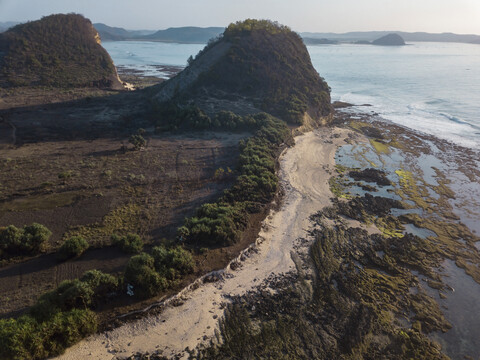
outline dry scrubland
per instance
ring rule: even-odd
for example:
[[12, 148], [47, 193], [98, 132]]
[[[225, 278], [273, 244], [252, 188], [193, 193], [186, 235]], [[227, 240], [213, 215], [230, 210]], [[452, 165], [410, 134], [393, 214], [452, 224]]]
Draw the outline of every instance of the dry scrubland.
[[185, 215], [229, 185], [229, 178], [215, 179], [215, 171], [219, 168], [226, 168], [235, 163], [240, 135], [211, 134], [210, 141], [184, 137], [172, 138], [150, 137], [145, 151], [121, 151], [122, 143], [128, 144], [126, 139], [102, 139], [91, 141], [48, 142], [25, 145], [16, 149], [3, 150], [0, 165], [0, 226], [14, 225], [18, 227], [35, 222], [45, 225], [53, 233], [47, 246], [47, 253], [58, 249], [63, 239], [73, 235], [80, 235], [87, 239], [92, 249], [80, 259], [58, 264], [54, 255], [42, 255], [26, 262], [4, 266], [0, 271], [2, 279], [0, 292], [3, 317], [32, 304], [39, 294], [58, 285], [63, 280], [79, 277], [85, 270], [96, 269], [108, 272], [122, 271], [130, 256], [110, 247], [110, 234], [138, 233], [147, 243], [158, 243], [160, 239], [174, 235], [176, 227], [181, 224]]

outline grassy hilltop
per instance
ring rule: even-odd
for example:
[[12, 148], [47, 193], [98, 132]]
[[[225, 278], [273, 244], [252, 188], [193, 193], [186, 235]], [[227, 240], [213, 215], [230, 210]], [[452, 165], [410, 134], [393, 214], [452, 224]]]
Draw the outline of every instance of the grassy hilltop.
[[74, 14], [58, 14], [45, 17], [40, 20], [18, 25], [1, 34], [0, 35], [0, 85], [7, 86], [36, 86], [122, 88], [122, 86], [111, 58], [104, 48], [100, 44], [100, 37], [89, 20], [80, 15]]

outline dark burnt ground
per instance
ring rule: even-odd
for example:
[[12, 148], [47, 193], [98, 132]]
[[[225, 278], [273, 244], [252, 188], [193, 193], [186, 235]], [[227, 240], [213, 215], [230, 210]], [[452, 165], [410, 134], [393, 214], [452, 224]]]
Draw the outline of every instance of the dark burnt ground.
[[[147, 132], [147, 149], [140, 151], [122, 151], [122, 145], [128, 145], [128, 136], [105, 137], [96, 139], [43, 141], [1, 150], [0, 169], [0, 226], [14, 225], [21, 226], [35, 222], [45, 225], [53, 232], [48, 249], [49, 253], [32, 259], [15, 259], [0, 269], [0, 290], [1, 316], [15, 315], [34, 303], [39, 295], [49, 289], [56, 287], [62, 280], [76, 278], [88, 269], [98, 269], [106, 272], [117, 273], [122, 271], [129, 257], [109, 246], [111, 233], [138, 232], [150, 246], [159, 243], [162, 238], [174, 239], [176, 227], [182, 224], [185, 216], [191, 216], [196, 207], [219, 196], [223, 190], [231, 185], [232, 178], [214, 179], [214, 173], [219, 168], [235, 167], [238, 151], [238, 141], [246, 135], [218, 133], [190, 134], [190, 136], [156, 136]], [[87, 239], [92, 247], [81, 258], [58, 264], [53, 253], [68, 235], [81, 235]], [[199, 271], [223, 264], [230, 255], [229, 250], [219, 251], [215, 255], [199, 258]], [[60, 138], [61, 132], [49, 132], [56, 136]]]

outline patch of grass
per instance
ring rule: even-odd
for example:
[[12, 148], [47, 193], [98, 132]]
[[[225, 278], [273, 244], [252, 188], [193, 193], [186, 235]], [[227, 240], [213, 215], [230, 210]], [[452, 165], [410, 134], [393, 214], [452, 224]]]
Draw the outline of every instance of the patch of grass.
[[121, 234], [134, 233], [138, 230], [139, 222], [142, 213], [141, 206], [131, 203], [120, 207], [108, 213], [103, 219], [101, 223], [76, 227], [68, 231], [63, 237], [66, 238], [73, 236], [78, 236], [88, 238], [92, 244], [104, 245], [113, 233]]
[[77, 201], [82, 193], [75, 191], [73, 192], [55, 193], [49, 194], [33, 195], [16, 199], [6, 202], [0, 203], [0, 211], [16, 211], [41, 210], [47, 210], [70, 205]]

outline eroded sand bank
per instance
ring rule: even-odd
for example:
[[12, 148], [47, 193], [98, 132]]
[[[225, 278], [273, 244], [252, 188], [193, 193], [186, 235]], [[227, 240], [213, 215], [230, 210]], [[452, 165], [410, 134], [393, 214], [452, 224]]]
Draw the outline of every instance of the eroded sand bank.
[[349, 130], [337, 128], [323, 128], [296, 137], [296, 145], [286, 150], [280, 158], [281, 169], [280, 176], [285, 195], [280, 211], [272, 211], [265, 221], [256, 246], [258, 251], [243, 259], [239, 268], [233, 270], [229, 267], [222, 272], [222, 280], [215, 282], [202, 284], [194, 290], [186, 290], [177, 296], [184, 303], [180, 306], [167, 306], [161, 314], [145, 318], [132, 322], [110, 331], [95, 335], [68, 349], [66, 353], [58, 358], [63, 360], [84, 359], [113, 359], [117, 357], [127, 357], [138, 352], [152, 353], [162, 349], [164, 357], [182, 353], [187, 347], [193, 349], [200, 343], [213, 335], [218, 322], [218, 317], [224, 313], [222, 303], [228, 302], [229, 296], [242, 294], [258, 285], [272, 274], [288, 273], [296, 268], [291, 256], [296, 238], [307, 238], [307, 231], [311, 225], [309, 216], [317, 211], [330, 204], [331, 193], [329, 189], [328, 180], [334, 169], [334, 158], [337, 147], [343, 144]]

